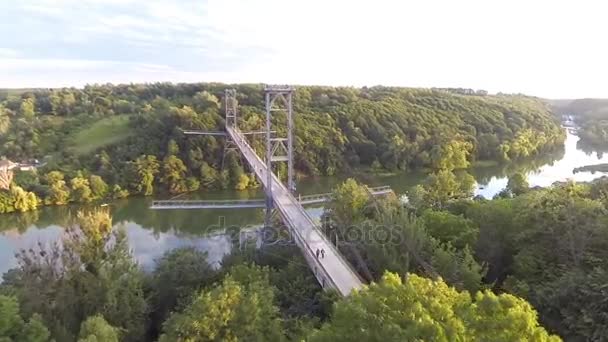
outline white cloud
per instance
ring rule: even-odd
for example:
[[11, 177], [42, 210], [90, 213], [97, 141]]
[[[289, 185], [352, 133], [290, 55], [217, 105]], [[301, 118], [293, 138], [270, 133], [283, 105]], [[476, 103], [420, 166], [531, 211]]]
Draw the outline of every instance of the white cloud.
[[0, 58], [13, 58], [18, 56], [19, 54], [20, 53], [16, 50], [7, 48], [0, 48]]
[[[84, 59], [124, 60], [138, 64], [160, 64], [170, 66], [172, 70], [163, 71], [165, 77], [180, 81], [196, 75], [220, 75], [218, 81], [245, 81], [356, 85], [387, 84], [409, 86], [458, 86], [487, 89], [491, 91], [523, 92], [555, 97], [608, 96], [604, 81], [608, 76], [608, 48], [603, 43], [608, 23], [603, 17], [608, 5], [598, 1], [536, 1], [514, 0], [502, 3], [477, 0], [454, 1], [446, 0], [411, 1], [383, 0], [286, 1], [274, 0], [191, 0], [187, 1], [145, 0], [33, 0], [17, 6], [32, 13], [28, 20], [50, 17], [56, 25], [41, 24], [34, 28], [40, 31], [18, 40], [20, 46], [31, 41], [30, 51], [39, 51], [48, 55], [6, 56], [1, 57], [58, 58], [73, 59], [86, 52]], [[159, 76], [157, 71], [144, 76], [140, 68], [133, 74], [116, 75], [125, 81]], [[54, 47], [56, 41], [69, 45], [48, 51], [38, 46]], [[97, 74], [78, 78], [96, 82]]]

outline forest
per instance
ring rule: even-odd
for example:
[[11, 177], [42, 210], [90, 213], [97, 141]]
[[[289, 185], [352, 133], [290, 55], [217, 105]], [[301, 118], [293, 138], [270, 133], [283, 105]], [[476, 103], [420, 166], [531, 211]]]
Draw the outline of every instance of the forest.
[[530, 188], [525, 177], [518, 173], [510, 177], [506, 190], [491, 200], [466, 196], [470, 186], [454, 170], [440, 169], [429, 175], [426, 182], [408, 193], [408, 202], [395, 196], [371, 197], [364, 186], [351, 179], [337, 186], [321, 218], [321, 228], [369, 285], [345, 298], [320, 288], [296, 247], [286, 238], [260, 248], [244, 247], [225, 257], [220, 268], [210, 267], [205, 253], [189, 247], [168, 251], [150, 271], [144, 271], [132, 257], [123, 228], [113, 226], [108, 210], [95, 209], [73, 215], [60, 242], [24, 249], [17, 254], [18, 266], [4, 275], [0, 293], [0, 337], [8, 341], [226, 341], [412, 341], [416, 340], [433, 341], [601, 341], [608, 333], [605, 285], [608, 281], [608, 212], [608, 177], [588, 183], [557, 183], [547, 188]]
[[578, 127], [577, 133], [581, 138], [580, 143], [584, 146], [589, 146], [597, 150], [608, 151], [608, 99], [579, 99], [570, 101], [554, 101], [551, 103], [553, 111], [559, 115], [571, 115]]
[[[224, 153], [224, 138], [215, 136], [193, 137], [184, 135], [182, 129], [221, 131], [223, 127], [223, 93], [225, 88], [235, 88], [238, 94], [240, 127], [243, 131], [260, 130], [263, 120], [263, 86], [258, 84], [229, 85], [216, 83], [184, 84], [157, 83], [121, 85], [90, 85], [83, 88], [0, 90], [0, 156], [16, 162], [41, 161], [37, 172], [17, 172], [11, 189], [0, 190], [0, 213], [31, 210], [42, 205], [59, 205], [73, 202], [82, 203], [121, 198], [131, 195], [173, 194], [215, 188], [245, 189], [259, 186], [235, 151]], [[482, 159], [502, 163], [552, 151], [563, 142], [564, 134], [548, 106], [539, 99], [520, 95], [488, 95], [484, 92], [456, 92], [448, 90], [381, 87], [352, 88], [303, 86], [297, 88], [294, 101], [296, 135], [295, 144], [296, 168], [299, 176], [346, 174], [361, 172], [392, 172], [443, 167], [440, 163], [449, 163], [464, 169]], [[263, 143], [253, 138], [252, 145], [262, 151]], [[273, 119], [278, 123], [285, 122], [279, 112]]]

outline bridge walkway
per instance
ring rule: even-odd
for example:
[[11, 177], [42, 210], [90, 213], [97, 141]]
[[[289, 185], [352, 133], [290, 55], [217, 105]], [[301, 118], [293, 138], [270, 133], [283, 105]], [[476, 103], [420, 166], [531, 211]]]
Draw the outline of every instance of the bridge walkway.
[[[363, 284], [360, 278], [341, 254], [325, 236], [318, 226], [307, 213], [299, 202], [288, 190], [276, 176], [272, 173], [271, 189], [275, 208], [279, 211], [284, 222], [290, 230], [297, 245], [301, 249], [306, 260], [318, 281], [325, 288], [334, 288], [341, 294], [345, 296], [355, 289], [360, 289]], [[237, 146], [264, 187], [267, 188], [267, 172], [266, 165], [249, 144], [241, 132], [233, 127], [226, 127], [227, 133]], [[316, 257], [316, 250], [325, 250], [324, 258]]]

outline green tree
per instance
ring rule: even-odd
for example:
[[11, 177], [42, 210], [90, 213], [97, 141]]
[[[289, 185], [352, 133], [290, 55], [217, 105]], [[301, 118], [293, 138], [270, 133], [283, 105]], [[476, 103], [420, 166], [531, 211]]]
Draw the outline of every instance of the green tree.
[[486, 273], [486, 269], [485, 265], [480, 265], [474, 258], [467, 245], [462, 249], [456, 249], [449, 243], [439, 243], [433, 240], [431, 243], [432, 254], [430, 258], [430, 263], [434, 271], [439, 275], [451, 286], [453, 286], [460, 290], [467, 290], [472, 293], [478, 291], [482, 286], [482, 278]]
[[182, 160], [174, 155], [170, 155], [163, 160], [161, 181], [167, 186], [170, 193], [178, 193], [187, 191], [185, 176], [187, 169]]
[[29, 321], [25, 323], [20, 314], [19, 303], [15, 297], [0, 295], [0, 340], [8, 342], [14, 341], [17, 342], [44, 342], [49, 341], [50, 334], [48, 330], [41, 321], [40, 315], [33, 314]]
[[157, 263], [151, 278], [151, 302], [154, 308], [152, 327], [159, 327], [167, 318], [172, 311], [176, 311], [187, 306], [203, 287], [211, 284], [217, 278], [217, 272], [213, 270], [207, 261], [207, 254], [194, 248], [181, 248], [166, 252], [162, 258]]
[[219, 109], [219, 103], [218, 98], [206, 91], [198, 92], [193, 96], [193, 102], [197, 110], [201, 112], [208, 108]]
[[455, 247], [462, 250], [465, 246], [474, 247], [476, 243], [478, 233], [478, 229], [472, 221], [460, 215], [455, 215], [449, 212], [427, 209], [422, 213], [421, 217], [429, 234], [443, 243], [450, 243]]
[[11, 191], [11, 195], [13, 199], [13, 205], [14, 209], [18, 211], [23, 212], [36, 209], [38, 205], [38, 199], [33, 192], [28, 192], [24, 190], [19, 186], [13, 185], [10, 190]]
[[488, 272], [485, 280], [489, 283], [496, 283], [501, 284], [505, 278], [511, 271], [512, 267], [513, 257], [517, 249], [516, 237], [524, 227], [514, 222], [516, 214], [516, 209], [512, 200], [508, 199], [496, 199], [489, 201], [472, 201], [465, 210], [466, 217], [472, 221], [479, 228], [479, 232], [477, 242], [474, 247], [475, 255], [478, 261], [488, 266]]
[[35, 114], [34, 107], [34, 99], [30, 98], [27, 98], [22, 101], [20, 108], [20, 112], [23, 117], [29, 120], [34, 118]]
[[354, 179], [350, 178], [335, 188], [332, 195], [332, 200], [327, 209], [333, 219], [338, 225], [346, 227], [361, 221], [364, 218], [363, 211], [369, 200], [369, 192], [365, 187], [365, 185], [359, 185]]
[[248, 176], [246, 174], [242, 173], [239, 176], [237, 183], [235, 185], [235, 189], [238, 190], [245, 190], [248, 186], [250, 182], [250, 180]]
[[122, 189], [120, 185], [116, 184], [112, 187], [112, 189], [110, 193], [110, 197], [113, 199], [117, 199], [124, 198], [129, 196], [129, 194], [128, 190], [124, 189]]
[[78, 342], [120, 342], [118, 329], [112, 326], [101, 316], [98, 315], [87, 318], [82, 324], [80, 329]]
[[58, 205], [65, 204], [69, 201], [70, 195], [70, 190], [67, 186], [64, 180], [64, 174], [58, 171], [50, 171], [46, 176], [46, 182], [49, 186], [49, 193], [45, 199], [45, 203]]
[[560, 341], [558, 337], [549, 335], [538, 323], [534, 309], [525, 301], [511, 295], [505, 294], [498, 296], [490, 292], [478, 292], [474, 299], [466, 292], [460, 292], [450, 287], [441, 280], [434, 281], [411, 274], [407, 275], [404, 283], [397, 274], [386, 273], [380, 282], [371, 284], [368, 288], [354, 294], [336, 304], [331, 320], [320, 329], [312, 334], [309, 341], [411, 341], [415, 340], [436, 341], [506, 341], [522, 340], [545, 341]]
[[148, 196], [153, 194], [154, 190], [154, 185], [155, 176], [159, 171], [159, 164], [155, 156], [151, 155], [142, 155], [135, 160], [131, 165], [133, 172], [132, 188], [138, 193]]
[[249, 182], [249, 178], [244, 172], [243, 168], [240, 164], [237, 157], [236, 153], [230, 149], [226, 156], [226, 166], [228, 171], [229, 183], [233, 185], [236, 190], [243, 190], [248, 187]]
[[268, 270], [253, 266], [246, 266], [242, 265], [233, 267], [220, 285], [210, 290], [201, 292], [183, 312], [173, 314], [163, 326], [164, 333], [159, 341], [219, 340], [228, 341], [246, 340], [255, 341], [279, 341], [283, 339], [283, 332], [278, 315], [278, 310], [274, 305], [274, 291], [268, 281]]
[[[542, 320], [551, 328], [573, 339], [587, 339], [605, 334], [607, 321], [601, 313], [606, 308], [597, 304], [597, 298], [601, 297], [604, 290], [594, 284], [608, 279], [602, 277], [608, 267], [608, 235], [605, 230], [607, 213], [606, 209], [600, 201], [590, 199], [589, 187], [581, 184], [567, 183], [546, 190], [534, 191], [515, 198], [516, 202], [514, 224], [526, 228], [516, 235], [514, 244], [516, 248], [513, 258], [512, 274], [503, 287], [528, 299], [540, 311]], [[590, 281], [587, 287], [580, 282]]]
[[5, 109], [0, 105], [0, 134], [4, 134], [8, 131], [11, 126], [11, 120], [7, 113]]
[[435, 170], [447, 170], [451, 171], [457, 169], [464, 169], [470, 166], [468, 159], [468, 157], [472, 148], [472, 144], [468, 142], [454, 140], [441, 146], [437, 146], [435, 150], [432, 151], [434, 161], [433, 162]]
[[468, 198], [472, 196], [475, 182], [474, 178], [467, 173], [461, 173], [458, 178], [457, 175], [447, 169], [442, 169], [428, 176], [421, 188], [417, 188], [412, 197], [412, 203], [418, 207], [444, 208], [450, 201], [463, 198]]
[[529, 184], [525, 175], [521, 173], [516, 173], [508, 178], [507, 188], [506, 186], [507, 191], [516, 196], [523, 194], [529, 190]]
[[201, 185], [205, 188], [209, 189], [214, 187], [218, 185], [219, 179], [219, 174], [217, 170], [205, 162], [204, 161], [200, 169], [201, 179]]
[[100, 314], [112, 325], [124, 331], [124, 341], [138, 341], [144, 337], [148, 309], [143, 290], [143, 275], [130, 253], [130, 249], [123, 230], [113, 230], [110, 215], [104, 211], [95, 211], [88, 213], [78, 213], [73, 225], [68, 228], [64, 238], [48, 247], [41, 245], [36, 249], [21, 250], [17, 256], [19, 267], [16, 276], [6, 283], [15, 290], [26, 316], [38, 312], [51, 331], [54, 339], [62, 341], [72, 341], [76, 339], [84, 318]]
[[108, 193], [108, 186], [100, 176], [95, 175], [91, 175], [89, 179], [90, 187], [92, 192], [92, 196], [97, 199], [101, 199], [105, 198]]
[[92, 191], [90, 187], [88, 179], [81, 177], [74, 177], [70, 182], [72, 197], [74, 201], [82, 203], [90, 202], [95, 199]]
[[167, 148], [167, 156], [175, 156], [179, 154], [179, 147], [175, 140], [172, 139], [168, 141]]

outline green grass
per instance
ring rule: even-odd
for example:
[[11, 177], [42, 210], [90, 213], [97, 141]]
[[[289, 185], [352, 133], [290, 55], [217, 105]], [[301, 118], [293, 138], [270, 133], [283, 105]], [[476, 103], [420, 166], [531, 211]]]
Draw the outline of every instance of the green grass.
[[117, 143], [128, 137], [132, 134], [130, 127], [128, 126], [129, 120], [129, 115], [120, 115], [102, 119], [96, 122], [92, 125], [77, 132], [71, 137], [71, 144], [78, 155], [90, 153], [104, 146]]

